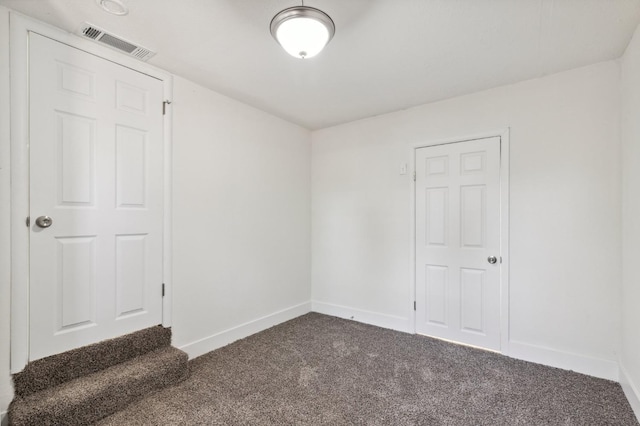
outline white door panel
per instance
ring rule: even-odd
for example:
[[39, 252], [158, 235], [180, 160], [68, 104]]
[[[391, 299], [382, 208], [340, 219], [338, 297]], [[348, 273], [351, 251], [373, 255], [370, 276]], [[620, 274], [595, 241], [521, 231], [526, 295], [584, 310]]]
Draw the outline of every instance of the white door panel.
[[416, 155], [416, 332], [495, 350], [500, 350], [500, 290], [499, 261], [495, 264], [487, 263], [490, 256], [500, 257], [500, 138], [496, 137], [417, 149]]
[[[36, 359], [161, 323], [162, 318], [163, 167], [162, 81], [36, 34], [30, 32], [30, 220], [30, 360]], [[47, 215], [54, 220], [49, 228], [39, 228], [35, 218]]]

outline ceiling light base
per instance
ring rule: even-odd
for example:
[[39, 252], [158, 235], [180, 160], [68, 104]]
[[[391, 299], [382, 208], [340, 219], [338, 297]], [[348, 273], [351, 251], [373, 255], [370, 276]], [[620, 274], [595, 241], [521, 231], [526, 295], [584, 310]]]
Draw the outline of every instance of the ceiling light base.
[[105, 11], [109, 13], [114, 15], [121, 16], [127, 15], [129, 11], [126, 5], [120, 0], [96, 0], [96, 3]]

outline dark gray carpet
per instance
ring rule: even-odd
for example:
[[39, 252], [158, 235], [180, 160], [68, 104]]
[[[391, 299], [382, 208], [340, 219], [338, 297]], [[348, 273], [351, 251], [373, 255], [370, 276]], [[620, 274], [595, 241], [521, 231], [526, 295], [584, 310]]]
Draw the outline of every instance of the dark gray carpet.
[[156, 391], [184, 380], [188, 374], [187, 354], [171, 346], [167, 346], [103, 370], [61, 384], [13, 401], [9, 411], [10, 424], [16, 426], [82, 426], [91, 424], [124, 408], [132, 402]]
[[14, 375], [15, 397], [9, 407], [8, 414], [9, 424], [16, 426], [45, 426], [50, 425], [81, 426], [91, 424], [124, 408], [132, 402], [185, 379], [188, 374], [188, 357], [186, 353], [170, 346], [171, 329], [156, 326], [124, 336], [104, 341], [32, 362], [21, 372]]
[[120, 337], [104, 341], [34, 361], [28, 364], [23, 371], [13, 375], [13, 379], [16, 397], [25, 397], [36, 392], [59, 385], [65, 382], [94, 373], [163, 347], [169, 346], [171, 341], [171, 329], [160, 326], [155, 326]]
[[499, 355], [423, 337], [396, 332], [317, 314], [308, 314], [190, 361], [191, 376], [183, 382], [156, 393], [101, 421], [100, 425], [434, 425], [639, 425], [619, 385], [609, 381], [512, 359]]

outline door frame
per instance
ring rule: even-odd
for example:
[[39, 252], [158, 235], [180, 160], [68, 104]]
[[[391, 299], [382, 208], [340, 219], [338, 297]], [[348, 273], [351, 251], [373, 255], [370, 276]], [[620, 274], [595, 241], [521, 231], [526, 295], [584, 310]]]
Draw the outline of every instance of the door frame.
[[[173, 84], [172, 75], [145, 63], [44, 23], [28, 18], [13, 11], [9, 11], [10, 39], [10, 160], [11, 191], [10, 200], [10, 219], [11, 239], [10, 243], [11, 311], [10, 342], [11, 349], [10, 372], [14, 374], [21, 371], [26, 365], [29, 358], [29, 229], [26, 225], [26, 219], [29, 215], [29, 131], [29, 46], [29, 32], [33, 32], [155, 78], [163, 82], [163, 100], [172, 101]], [[168, 327], [172, 325], [172, 239], [171, 228], [172, 219], [171, 200], [172, 143], [171, 139], [172, 129], [171, 108], [168, 108], [163, 121], [164, 181], [163, 256], [163, 282], [165, 286], [165, 293], [162, 303], [162, 325]]]
[[[500, 266], [500, 353], [507, 355], [509, 351], [509, 269], [510, 262], [509, 239], [509, 168], [510, 128], [500, 130], [461, 137], [457, 137], [428, 141], [412, 145], [412, 161], [414, 177], [416, 169], [417, 150], [423, 148], [496, 137], [500, 137], [500, 255], [502, 259]], [[411, 333], [416, 334], [416, 312], [413, 305], [416, 300], [416, 289], [417, 285], [415, 272], [417, 263], [416, 254], [416, 181], [412, 179], [411, 202], [411, 244], [410, 251], [411, 255], [410, 308]]]

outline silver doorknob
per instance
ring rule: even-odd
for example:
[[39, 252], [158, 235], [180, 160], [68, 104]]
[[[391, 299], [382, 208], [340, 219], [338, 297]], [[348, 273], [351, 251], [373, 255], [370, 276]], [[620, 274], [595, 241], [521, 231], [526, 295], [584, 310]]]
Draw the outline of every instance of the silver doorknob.
[[41, 228], [47, 228], [51, 226], [53, 222], [52, 218], [48, 216], [41, 216], [36, 219], [36, 225]]
[[488, 263], [493, 264], [495, 264], [497, 262], [497, 258], [495, 256], [491, 256], [487, 258]]

